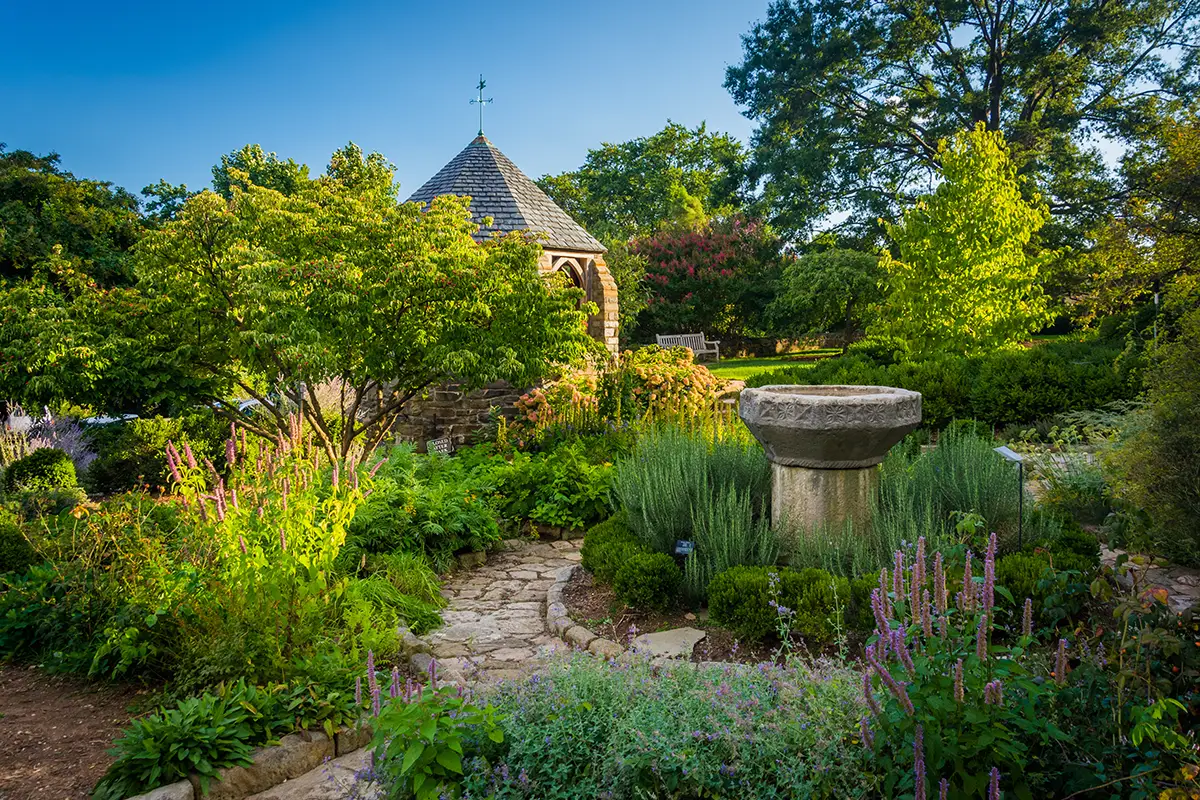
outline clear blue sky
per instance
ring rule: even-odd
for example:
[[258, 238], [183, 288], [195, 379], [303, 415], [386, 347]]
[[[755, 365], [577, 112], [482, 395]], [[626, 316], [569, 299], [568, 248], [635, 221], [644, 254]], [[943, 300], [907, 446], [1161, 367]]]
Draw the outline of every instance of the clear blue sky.
[[0, 62], [0, 139], [11, 149], [61, 153], [63, 166], [79, 176], [107, 180], [136, 192], [160, 178], [198, 188], [209, 185], [211, 165], [223, 154], [251, 142], [322, 171], [332, 150], [351, 140], [388, 157], [397, 167], [403, 197], [415, 189], [471, 140], [477, 129], [476, 107], [468, 104], [481, 71], [496, 102], [485, 110], [485, 133], [531, 177], [578, 167], [591, 146], [652, 134], [670, 119], [692, 126], [702, 121], [746, 140], [752, 128], [722, 87], [726, 65], [740, 61], [740, 36], [766, 13], [767, 0], [603, 0], [599, 2], [290, 2], [90, 2], [6, 3]]

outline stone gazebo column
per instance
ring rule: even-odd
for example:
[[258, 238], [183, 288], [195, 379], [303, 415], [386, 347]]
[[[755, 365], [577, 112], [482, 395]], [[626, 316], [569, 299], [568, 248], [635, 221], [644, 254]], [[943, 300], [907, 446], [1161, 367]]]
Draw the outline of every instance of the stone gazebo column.
[[869, 530], [871, 501], [878, 483], [878, 468], [889, 450], [921, 422], [921, 394], [907, 390], [876, 386], [811, 386], [777, 385], [743, 390], [738, 413], [761, 444], [772, 464], [772, 522], [777, 531], [792, 529], [801, 535], [808, 535], [821, 526], [840, 526], [851, 520], [856, 530]]

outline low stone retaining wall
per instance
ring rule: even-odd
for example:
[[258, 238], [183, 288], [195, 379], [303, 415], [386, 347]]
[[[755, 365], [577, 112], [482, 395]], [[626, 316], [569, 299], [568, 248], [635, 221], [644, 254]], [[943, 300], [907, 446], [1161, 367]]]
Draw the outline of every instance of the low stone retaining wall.
[[579, 566], [575, 566], [563, 570], [560, 576], [547, 592], [545, 621], [547, 632], [561, 639], [569, 645], [608, 659], [617, 658], [625, 653], [625, 648], [613, 641], [599, 636], [584, 626], [577, 624], [570, 618], [563, 600], [563, 591]]
[[192, 775], [186, 780], [176, 782], [136, 796], [131, 800], [239, 800], [267, 790], [312, 771], [328, 760], [359, 750], [370, 742], [373, 732], [365, 721], [356, 728], [344, 728], [336, 731], [332, 739], [321, 731], [304, 731], [282, 737], [278, 745], [256, 749], [252, 755], [253, 765], [226, 768], [219, 771], [220, 777], [209, 782], [207, 793], [202, 793], [199, 776]]

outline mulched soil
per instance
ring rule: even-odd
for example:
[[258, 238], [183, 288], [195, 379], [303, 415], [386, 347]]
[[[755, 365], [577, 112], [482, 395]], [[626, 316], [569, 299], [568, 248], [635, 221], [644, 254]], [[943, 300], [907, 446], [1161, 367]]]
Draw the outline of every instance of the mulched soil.
[[592, 575], [578, 568], [564, 590], [564, 602], [572, 619], [600, 636], [627, 646], [631, 638], [631, 628], [636, 625], [636, 633], [649, 633], [681, 627], [691, 627], [704, 631], [707, 636], [695, 646], [692, 655], [692, 662], [714, 661], [756, 664], [775, 659], [776, 648], [772, 644], [739, 642], [734, 634], [710, 621], [705, 610], [695, 613], [685, 610], [661, 613], [628, 608], [616, 598], [611, 588], [595, 581]]
[[86, 798], [112, 761], [106, 751], [133, 715], [128, 708], [146, 702], [150, 695], [149, 690], [126, 686], [94, 685], [76, 679], [46, 675], [32, 667], [0, 665], [0, 800]]

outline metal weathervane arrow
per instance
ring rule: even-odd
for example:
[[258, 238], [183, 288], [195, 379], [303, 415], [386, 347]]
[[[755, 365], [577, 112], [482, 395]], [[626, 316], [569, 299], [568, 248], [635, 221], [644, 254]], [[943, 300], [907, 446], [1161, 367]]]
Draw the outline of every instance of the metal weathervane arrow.
[[483, 98], [483, 91], [486, 87], [486, 82], [481, 73], [477, 88], [478, 92], [477, 98], [471, 100], [470, 103], [479, 105], [479, 128], [478, 135], [483, 137], [483, 128], [482, 119], [484, 106], [493, 102], [493, 98]]

